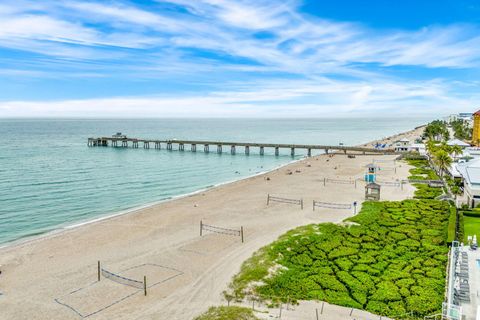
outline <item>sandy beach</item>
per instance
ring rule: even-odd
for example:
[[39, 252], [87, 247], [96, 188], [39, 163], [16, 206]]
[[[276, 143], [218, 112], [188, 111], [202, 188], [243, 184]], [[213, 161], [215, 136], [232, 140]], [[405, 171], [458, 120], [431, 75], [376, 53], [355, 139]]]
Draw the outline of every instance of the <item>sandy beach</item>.
[[[225, 303], [221, 294], [242, 263], [256, 250], [269, 243], [288, 230], [305, 224], [327, 222], [338, 222], [353, 214], [353, 210], [312, 209], [312, 200], [339, 203], [359, 202], [358, 211], [365, 196], [363, 177], [366, 165], [374, 160], [383, 160], [378, 180], [383, 182], [407, 179], [409, 166], [402, 162], [393, 162], [396, 156], [357, 155], [354, 159], [338, 154], [308, 158], [267, 173], [211, 189], [197, 194], [163, 203], [124, 215], [85, 225], [35, 240], [0, 249], [1, 274], [0, 279], [0, 319], [151, 319], [188, 320], [203, 312], [210, 306]], [[137, 280], [147, 276], [148, 295], [144, 297], [143, 290], [103, 278], [97, 282], [97, 263], [100, 259], [103, 269]], [[408, 184], [403, 187], [383, 186], [381, 193], [382, 200], [401, 200], [412, 196], [414, 188]], [[217, 234], [206, 231], [200, 238], [199, 227], [201, 219], [205, 224], [238, 230], [244, 229], [244, 244], [238, 236]], [[267, 207], [267, 194], [294, 199], [303, 199], [303, 210], [297, 205], [271, 202]], [[386, 144], [405, 137], [412, 141], [419, 136], [423, 127], [383, 140]], [[324, 178], [358, 181], [351, 184], [324, 183]]]

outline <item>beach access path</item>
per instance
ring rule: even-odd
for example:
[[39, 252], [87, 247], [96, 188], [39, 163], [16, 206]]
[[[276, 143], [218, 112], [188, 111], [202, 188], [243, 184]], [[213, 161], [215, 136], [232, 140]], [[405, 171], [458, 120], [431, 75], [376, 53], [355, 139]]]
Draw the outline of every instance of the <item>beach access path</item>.
[[[353, 159], [343, 155], [323, 155], [303, 160], [264, 174], [211, 189], [207, 191], [126, 214], [12, 246], [0, 249], [0, 264], [2, 268], [0, 279], [0, 319], [122, 319], [189, 320], [205, 311], [209, 306], [225, 304], [222, 295], [232, 277], [239, 271], [241, 264], [257, 250], [290, 229], [306, 224], [326, 222], [339, 222], [353, 214], [353, 209], [312, 208], [312, 200], [340, 203], [361, 202], [365, 195], [363, 177], [366, 165], [374, 160], [392, 160], [397, 156], [357, 156]], [[150, 286], [146, 297], [141, 290], [103, 278], [97, 282], [97, 260], [102, 262], [102, 268], [135, 279], [146, 273]], [[382, 181], [396, 181], [408, 178], [409, 165], [396, 161], [396, 173], [393, 160], [381, 163], [383, 169], [377, 178]], [[414, 188], [410, 184], [402, 187], [384, 186], [381, 192], [383, 200], [401, 200], [413, 196]], [[238, 230], [244, 228], [245, 243], [241, 243], [240, 237], [206, 232], [200, 238], [199, 231], [200, 219], [206, 224]], [[266, 204], [267, 194], [304, 201], [304, 210], [297, 205], [273, 202]], [[324, 178], [340, 180], [358, 179], [356, 189], [354, 184], [328, 183], [324, 186]]]

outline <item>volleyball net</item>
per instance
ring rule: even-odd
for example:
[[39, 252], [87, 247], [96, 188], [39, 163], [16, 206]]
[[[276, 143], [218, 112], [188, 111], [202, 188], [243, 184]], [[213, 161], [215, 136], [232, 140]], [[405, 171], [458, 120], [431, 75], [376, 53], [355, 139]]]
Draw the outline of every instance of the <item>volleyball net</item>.
[[117, 283], [144, 291], [144, 294], [146, 297], [147, 293], [147, 281], [146, 276], [143, 277], [143, 281], [130, 278], [123, 276], [120, 275], [107, 270], [101, 267], [101, 265], [100, 261], [97, 262], [98, 274], [98, 281], [101, 281], [101, 277], [103, 277]]
[[396, 174], [397, 170], [397, 167], [390, 167], [382, 166], [378, 168], [378, 172], [386, 171], [391, 172], [395, 172]]
[[268, 194], [267, 199], [267, 205], [269, 205], [271, 201], [272, 202], [286, 203], [289, 204], [300, 205], [302, 210], [303, 210], [303, 199], [294, 199], [279, 197]]
[[375, 182], [381, 185], [381, 186], [392, 187], [403, 187], [404, 182], [402, 181], [382, 181], [378, 180]]
[[242, 226], [238, 229], [227, 228], [211, 225], [203, 223], [203, 221], [200, 221], [200, 236], [203, 236], [204, 233], [207, 232], [231, 236], [237, 236], [241, 237], [242, 243], [244, 242], [244, 237], [243, 226]]
[[132, 279], [122, 276], [101, 268], [101, 274], [103, 277], [120, 284], [132, 287], [139, 289], [144, 289], [144, 285], [145, 285], [144, 281], [141, 281]]
[[317, 207], [333, 209], [343, 209], [347, 210], [352, 208], [352, 204], [339, 203], [335, 203], [316, 201], [314, 199], [313, 204], [313, 211]]
[[385, 159], [373, 159], [373, 162], [374, 164], [379, 163], [393, 163], [394, 165], [396, 164], [396, 160], [395, 159], [391, 160]]
[[357, 180], [347, 179], [340, 179], [328, 178], [324, 178], [323, 181], [324, 186], [326, 186], [328, 184], [337, 184], [350, 185], [354, 185], [356, 189], [357, 185]]

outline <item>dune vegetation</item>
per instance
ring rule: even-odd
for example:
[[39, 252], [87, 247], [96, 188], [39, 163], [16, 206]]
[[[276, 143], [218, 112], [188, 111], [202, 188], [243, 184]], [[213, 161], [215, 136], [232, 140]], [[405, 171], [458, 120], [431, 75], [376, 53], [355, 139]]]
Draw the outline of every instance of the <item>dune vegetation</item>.
[[448, 203], [432, 200], [406, 200], [399, 202], [370, 202], [364, 203], [361, 213], [354, 217], [348, 219], [341, 225], [329, 223], [304, 226], [288, 232], [273, 243], [260, 250], [244, 263], [239, 274], [235, 276], [231, 284], [231, 290], [237, 299], [242, 299], [247, 295], [253, 295], [268, 300], [318, 300], [344, 306], [367, 310], [378, 314], [398, 317], [407, 313], [420, 317], [440, 310], [443, 299], [448, 249], [446, 245], [448, 223], [450, 212]]
[[[421, 319], [425, 316], [441, 311], [444, 296], [446, 269], [448, 258], [448, 244], [455, 236], [456, 210], [447, 202], [434, 199], [443, 193], [443, 188], [433, 188], [425, 184], [418, 184], [414, 199], [394, 202], [365, 202], [360, 213], [339, 224], [327, 223], [307, 225], [290, 231], [271, 244], [262, 248], [243, 264], [240, 271], [232, 280], [228, 294], [239, 300], [252, 296], [275, 304], [281, 301], [317, 300], [347, 307], [361, 309], [398, 319]], [[427, 160], [407, 160], [414, 168], [410, 170], [410, 179], [421, 180], [439, 180], [438, 176], [429, 166]]]
[[207, 312], [200, 316], [194, 319], [197, 320], [257, 320], [258, 318], [254, 316], [252, 309], [247, 308], [232, 306], [222, 306], [220, 307], [211, 307]]

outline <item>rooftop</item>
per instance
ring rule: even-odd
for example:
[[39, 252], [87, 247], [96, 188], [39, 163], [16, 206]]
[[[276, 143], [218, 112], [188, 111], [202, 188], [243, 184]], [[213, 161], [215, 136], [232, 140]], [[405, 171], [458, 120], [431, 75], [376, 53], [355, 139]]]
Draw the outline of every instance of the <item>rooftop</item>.
[[452, 146], [457, 145], [461, 147], [470, 147], [470, 144], [467, 143], [461, 140], [454, 138], [456, 139], [452, 139], [447, 142], [447, 145]]
[[456, 170], [462, 175], [465, 180], [465, 184], [466, 183], [471, 185], [476, 184], [480, 185], [480, 159], [476, 159], [468, 162], [464, 162], [456, 164]]

